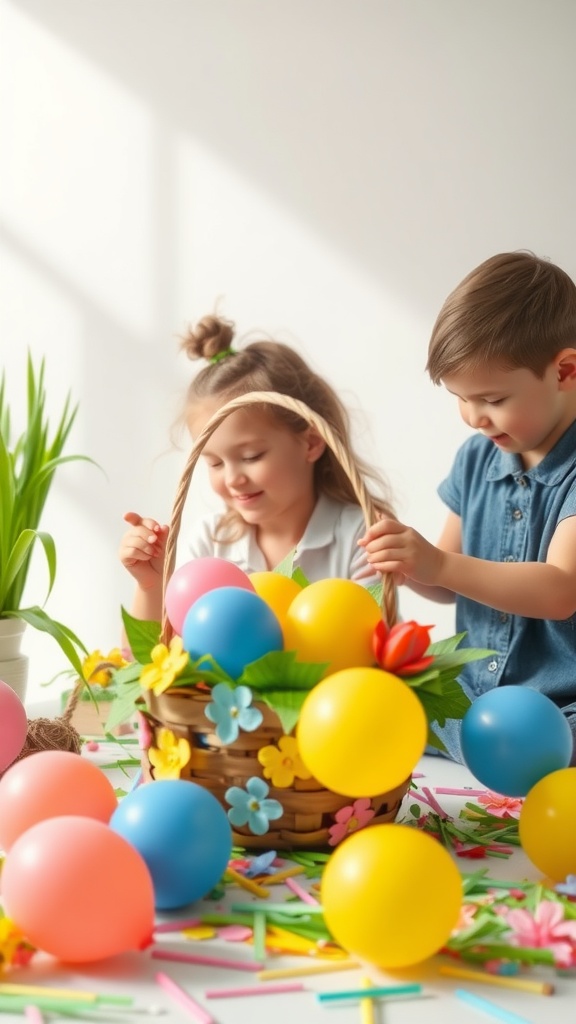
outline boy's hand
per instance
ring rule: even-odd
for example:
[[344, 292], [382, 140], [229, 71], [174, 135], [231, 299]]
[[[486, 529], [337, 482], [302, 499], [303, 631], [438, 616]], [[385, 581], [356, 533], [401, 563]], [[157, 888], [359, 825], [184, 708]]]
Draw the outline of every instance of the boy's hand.
[[161, 587], [166, 545], [169, 527], [160, 525], [154, 519], [144, 518], [134, 512], [129, 512], [124, 515], [124, 520], [131, 525], [122, 538], [118, 555], [123, 565], [134, 578], [142, 590]]
[[381, 573], [390, 573], [430, 586], [438, 585], [444, 552], [427, 541], [419, 533], [394, 519], [384, 518], [371, 525], [365, 535], [358, 543], [365, 548], [369, 563]]

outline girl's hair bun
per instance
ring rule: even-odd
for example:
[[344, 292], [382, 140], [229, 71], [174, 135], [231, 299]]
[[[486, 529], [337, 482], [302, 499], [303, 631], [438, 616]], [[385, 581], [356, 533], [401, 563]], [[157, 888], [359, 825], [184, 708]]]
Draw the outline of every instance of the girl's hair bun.
[[204, 359], [209, 360], [231, 347], [234, 336], [234, 325], [231, 321], [212, 315], [206, 315], [193, 327], [189, 328], [182, 340], [181, 347], [190, 359]]

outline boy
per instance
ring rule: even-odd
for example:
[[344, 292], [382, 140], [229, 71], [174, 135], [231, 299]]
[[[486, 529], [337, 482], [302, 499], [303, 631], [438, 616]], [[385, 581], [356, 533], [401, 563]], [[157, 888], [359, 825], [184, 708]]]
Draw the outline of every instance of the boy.
[[[496, 685], [525, 684], [543, 692], [562, 709], [576, 738], [576, 285], [560, 268], [525, 251], [494, 255], [470, 273], [447, 298], [433, 328], [426, 367], [434, 384], [442, 383], [458, 400], [460, 416], [477, 433], [460, 447], [448, 478], [441, 484], [438, 492], [450, 511], [436, 547], [404, 524], [386, 518], [372, 526], [361, 541], [370, 562], [379, 571], [399, 574], [412, 589], [434, 600], [456, 600], [456, 630], [467, 632], [467, 644], [498, 651], [493, 657], [466, 666], [461, 677], [472, 699]], [[442, 736], [452, 758], [462, 760], [456, 728]]]

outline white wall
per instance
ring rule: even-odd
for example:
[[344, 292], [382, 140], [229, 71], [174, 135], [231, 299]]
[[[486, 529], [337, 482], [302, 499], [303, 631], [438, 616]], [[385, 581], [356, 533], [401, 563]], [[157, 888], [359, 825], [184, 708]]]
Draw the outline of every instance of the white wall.
[[[0, 252], [0, 350], [15, 410], [23, 405], [25, 349], [45, 356], [55, 412], [68, 388], [81, 406], [70, 450], [88, 454], [104, 469], [72, 466], [61, 470], [44, 523], [58, 543], [59, 576], [47, 609], [79, 633], [89, 647], [107, 648], [118, 641], [120, 603], [130, 603], [132, 585], [116, 560], [123, 512], [131, 507], [167, 520], [185, 457], [170, 447], [169, 430], [193, 367], [178, 353], [177, 334], [216, 304], [245, 331], [260, 327], [295, 345], [343, 394], [354, 412], [359, 446], [390, 475], [400, 515], [434, 539], [444, 516], [435, 489], [465, 433], [451, 398], [432, 386], [423, 371], [430, 328], [446, 293], [477, 263], [499, 250], [529, 247], [576, 274], [574, 239], [576, 5], [570, 0], [236, 0], [0, 0]], [[51, 640], [28, 634], [26, 643], [31, 659], [30, 695], [64, 665]], [[402, 613], [437, 623], [436, 636], [452, 631], [452, 611], [403, 595]], [[210, 501], [204, 493], [190, 502], [189, 516]]]

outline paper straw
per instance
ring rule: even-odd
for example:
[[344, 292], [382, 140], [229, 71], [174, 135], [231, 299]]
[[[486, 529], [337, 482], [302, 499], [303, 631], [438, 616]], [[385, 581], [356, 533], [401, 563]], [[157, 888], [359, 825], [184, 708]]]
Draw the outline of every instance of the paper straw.
[[435, 793], [441, 795], [467, 796], [472, 797], [486, 796], [487, 790], [485, 789], [459, 788], [443, 787], [434, 787]]
[[155, 976], [155, 979], [158, 984], [172, 999], [188, 1013], [197, 1024], [213, 1024], [213, 1019], [210, 1014], [199, 1005], [190, 995], [168, 976], [162, 972], [158, 972]]
[[551, 995], [555, 989], [552, 983], [510, 976], [497, 975], [485, 972], [445, 965], [440, 965], [439, 974], [490, 985], [526, 991], [543, 995]]
[[171, 922], [169, 921], [154, 925], [154, 934], [162, 934], [166, 933], [179, 932], [189, 928], [194, 928], [200, 926], [202, 923], [199, 918], [189, 918]]
[[23, 995], [0, 995], [0, 1013], [24, 1013], [29, 1006], [33, 1006], [40, 1010], [69, 1016], [72, 1012], [79, 1014], [93, 1012], [98, 1004], [93, 1004], [86, 1001], [75, 1001], [69, 998], [49, 998], [45, 996]]
[[[267, 915], [278, 914], [293, 916], [315, 914], [323, 914], [323, 908], [319, 905], [290, 902], [283, 903], [268, 903], [260, 909]], [[230, 909], [234, 913], [254, 913], [254, 904], [233, 903]]]
[[532, 1024], [529, 1020], [503, 1008], [494, 1003], [465, 990], [461, 989], [455, 989], [454, 994], [457, 998], [483, 1013], [505, 1024]]
[[261, 963], [254, 961], [245, 961], [187, 953], [171, 950], [167, 950], [157, 947], [152, 950], [151, 954], [152, 958], [174, 962], [179, 962], [244, 971], [253, 972], [260, 971], [262, 967]]
[[[360, 1001], [360, 1014], [361, 1024], [375, 1024], [375, 1020], [374, 1003], [372, 998], [363, 998]], [[370, 979], [366, 977], [361, 979], [362, 987], [369, 991], [372, 987], [372, 983]]]
[[286, 879], [286, 887], [304, 903], [311, 906], [318, 906], [320, 902], [293, 879], [290, 877]]
[[292, 867], [279, 871], [272, 875], [265, 877], [267, 885], [275, 885], [285, 881], [288, 878], [305, 873], [305, 868], [300, 865], [294, 865]]
[[422, 786], [421, 789], [422, 794], [424, 795], [432, 809], [442, 818], [446, 818], [446, 812], [441, 806], [435, 798], [431, 790], [427, 787]]
[[226, 868], [225, 875], [227, 876], [239, 886], [259, 898], [266, 899], [270, 895], [268, 890], [249, 879], [240, 873], [230, 868]]
[[261, 970], [257, 976], [260, 981], [274, 980], [278, 979], [341, 971], [358, 968], [359, 964], [355, 961], [339, 960], [341, 961], [328, 961], [294, 967], [280, 968]]
[[301, 991], [305, 991], [303, 983], [292, 982], [268, 984], [235, 988], [229, 988], [206, 990], [204, 993], [205, 998], [209, 999], [226, 998], [233, 998], [247, 996], [274, 995], [278, 994]]
[[76, 1002], [94, 1002], [132, 1006], [134, 1001], [133, 997], [124, 995], [109, 995], [86, 991], [37, 985], [33, 985], [14, 983], [5, 983], [0, 980], [0, 996], [16, 995], [21, 996], [37, 996], [44, 997], [54, 1000], [61, 1000], [70, 999]]
[[4, 983], [0, 982], [0, 996], [44, 996], [56, 1000], [63, 1000], [70, 999], [77, 1002], [81, 1002], [85, 1001], [88, 1003], [95, 1002], [98, 998], [95, 993], [54, 988], [43, 986], [18, 984], [14, 983]]
[[[395, 986], [384, 986], [372, 987], [370, 994], [370, 999], [381, 998], [400, 995], [420, 994], [423, 987], [419, 984], [410, 984]], [[316, 997], [319, 1002], [333, 1002], [345, 1000], [359, 1000], [366, 998], [365, 989], [352, 989], [348, 990], [316, 993]]]
[[254, 959], [261, 964], [266, 961], [266, 917], [260, 910], [256, 910], [254, 914], [253, 936]]

